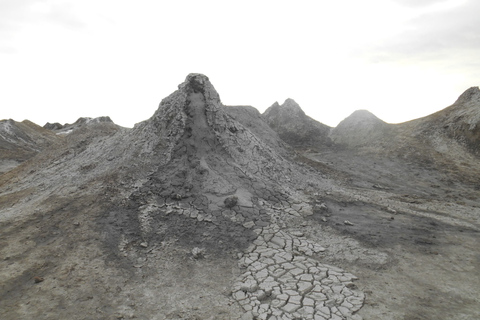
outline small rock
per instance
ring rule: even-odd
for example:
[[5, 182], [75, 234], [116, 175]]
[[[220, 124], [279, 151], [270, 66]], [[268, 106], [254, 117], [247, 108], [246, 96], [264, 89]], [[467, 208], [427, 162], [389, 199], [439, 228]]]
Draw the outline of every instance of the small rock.
[[230, 208], [232, 208], [237, 205], [238, 201], [238, 197], [236, 196], [230, 196], [225, 199], [224, 202], [225, 207]]
[[192, 249], [192, 254], [195, 259], [205, 258], [204, 257], [205, 250], [204, 248], [200, 248], [196, 247]]
[[176, 200], [178, 201], [182, 199], [184, 197], [180, 194], [173, 194], [171, 197], [172, 200]]
[[345, 220], [344, 223], [346, 225], [352, 226], [355, 225], [351, 222], [347, 220]]
[[148, 243], [147, 242], [144, 242], [140, 243], [140, 246], [144, 248], [147, 248], [148, 247]]
[[44, 281], [44, 278], [43, 277], [35, 276], [34, 279], [35, 283], [39, 283]]
[[323, 222], [327, 222], [327, 219], [325, 217], [321, 217], [321, 219]]
[[346, 287], [351, 289], [355, 289], [357, 288], [356, 284], [352, 283], [354, 282], [350, 282], [345, 285]]
[[396, 210], [389, 207], [388, 206], [387, 211], [394, 214], [397, 214], [397, 211]]

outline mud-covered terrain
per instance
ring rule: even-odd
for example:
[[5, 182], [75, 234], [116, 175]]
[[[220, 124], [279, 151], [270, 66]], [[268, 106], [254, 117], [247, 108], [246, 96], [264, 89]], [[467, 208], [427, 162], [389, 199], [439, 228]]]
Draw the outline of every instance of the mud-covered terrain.
[[342, 254], [329, 254], [326, 260], [351, 270], [365, 280], [364, 289], [367, 294], [365, 305], [359, 313], [368, 319], [474, 319], [480, 316], [478, 287], [480, 279], [479, 229], [480, 203], [480, 170], [477, 144], [480, 137], [477, 132], [480, 120], [480, 92], [478, 88], [470, 88], [451, 106], [428, 117], [396, 125], [385, 123], [367, 111], [356, 111], [328, 133], [334, 143], [330, 147], [311, 141], [300, 149], [298, 159], [322, 172], [342, 187], [317, 196], [317, 201], [326, 205], [315, 212], [313, 219], [344, 240], [338, 243], [358, 243], [386, 254], [388, 258], [380, 263], [374, 259], [363, 259], [353, 250], [343, 248]]
[[[345, 189], [350, 190], [346, 198], [344, 192], [334, 192], [320, 197], [329, 209], [318, 212], [313, 218], [324, 225], [347, 243], [353, 239], [366, 248], [378, 250], [387, 255], [386, 260], [379, 263], [372, 259], [363, 259], [349, 248], [344, 251], [345, 257], [329, 255], [328, 259], [353, 272], [365, 281], [363, 289], [368, 292], [365, 306], [360, 313], [367, 319], [473, 319], [479, 316], [478, 300], [479, 270], [480, 255], [477, 248], [480, 235], [478, 225], [480, 191], [472, 185], [446, 178], [443, 173], [392, 160], [354, 155], [343, 152], [344, 160], [316, 153], [308, 154], [310, 158], [325, 162], [335, 161], [335, 169], [342, 172], [336, 176], [342, 176]], [[350, 192], [355, 195], [352, 200]]]
[[8, 120], [0, 120], [0, 174], [8, 171], [19, 165], [23, 162], [33, 157], [44, 149], [54, 145], [60, 140], [54, 133], [49, 130], [46, 130], [30, 121], [26, 120], [19, 122], [10, 119]]
[[[249, 106], [224, 106], [206, 75], [190, 74], [180, 88], [162, 101], [152, 117], [130, 129], [119, 127], [106, 118], [93, 121], [87, 118], [70, 125], [49, 124], [44, 130], [55, 142], [39, 149], [0, 175], [0, 318], [5, 319], [443, 319], [479, 319], [480, 252], [478, 248], [480, 203], [479, 168], [476, 144], [475, 118], [480, 112], [479, 93], [473, 88], [442, 115], [393, 126], [361, 111], [333, 130], [307, 117], [293, 100], [272, 106], [264, 115]], [[441, 130], [446, 126], [463, 129], [461, 134]], [[290, 124], [288, 114], [298, 115]]]

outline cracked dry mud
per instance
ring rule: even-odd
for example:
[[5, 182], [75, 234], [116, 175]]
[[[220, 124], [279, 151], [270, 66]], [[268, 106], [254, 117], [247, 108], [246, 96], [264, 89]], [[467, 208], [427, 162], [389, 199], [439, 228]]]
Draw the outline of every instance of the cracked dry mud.
[[261, 319], [295, 319], [299, 318], [308, 319], [362, 319], [359, 315], [352, 315], [362, 307], [364, 300], [364, 295], [361, 291], [352, 289], [356, 286], [351, 281], [358, 279], [353, 275], [336, 267], [320, 263], [314, 259], [308, 258], [311, 254], [326, 251], [322, 247], [303, 238], [290, 235], [282, 230], [277, 226], [272, 226], [259, 231], [259, 236], [242, 257], [240, 261], [241, 266], [245, 266], [247, 271], [240, 276], [241, 280], [235, 283], [233, 289], [233, 298], [240, 303], [245, 311], [251, 311], [252, 315]]
[[[243, 253], [239, 253], [239, 267], [246, 270], [232, 286], [232, 298], [241, 305], [246, 314], [242, 318], [250, 317], [260, 319], [363, 319], [358, 315], [353, 314], [363, 306], [364, 295], [353, 282], [357, 277], [337, 267], [321, 263], [310, 256], [326, 251], [320, 245], [305, 238], [301, 231], [286, 232], [278, 225], [259, 221], [255, 222], [244, 216], [239, 207], [221, 212], [223, 217], [248, 229], [252, 229], [257, 236], [253, 242]], [[151, 229], [149, 214], [163, 209], [166, 215], [173, 214], [183, 215], [187, 218], [214, 223], [216, 217], [192, 205], [179, 202], [168, 202], [158, 206], [144, 205], [141, 216], [142, 230], [150, 233]], [[280, 221], [285, 221], [285, 216], [299, 217], [312, 214], [310, 205], [306, 203], [296, 203], [292, 207], [270, 206], [264, 201], [259, 201], [256, 205], [265, 209], [267, 215], [274, 216]], [[302, 211], [294, 210], [299, 207]]]
[[[54, 148], [47, 149], [17, 168], [0, 175], [0, 315], [1, 319], [219, 319], [292, 319], [403, 319], [407, 320], [472, 319], [480, 317], [478, 288], [480, 284], [478, 245], [479, 192], [458, 171], [453, 175], [418, 164], [382, 156], [360, 155], [349, 149], [299, 150], [295, 153], [265, 122], [257, 111], [249, 107], [225, 107], [206, 76], [191, 73], [176, 92], [163, 100], [153, 117], [128, 130], [109, 123], [89, 123], [57, 138]], [[472, 160], [468, 172], [477, 172], [477, 164]]]

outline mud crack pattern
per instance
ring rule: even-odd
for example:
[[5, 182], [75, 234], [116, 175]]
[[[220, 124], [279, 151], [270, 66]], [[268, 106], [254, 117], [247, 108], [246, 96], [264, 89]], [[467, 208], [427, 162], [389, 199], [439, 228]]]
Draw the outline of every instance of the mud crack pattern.
[[326, 250], [317, 244], [309, 241], [302, 237], [293, 236], [283, 231], [276, 224], [262, 229], [258, 237], [242, 256], [240, 260], [240, 266], [247, 269], [233, 287], [233, 297], [243, 308], [247, 312], [258, 319], [312, 319], [316, 320], [331, 319], [347, 319], [358, 320], [363, 319], [354, 313], [362, 307], [364, 300], [364, 294], [356, 289], [352, 281], [358, 279], [353, 275], [336, 267], [320, 263], [307, 256]]
[[[246, 228], [251, 228], [258, 236], [244, 252], [239, 254], [239, 266], [241, 270], [245, 270], [234, 283], [232, 289], [232, 299], [242, 307], [245, 312], [243, 319], [267, 319], [271, 320], [306, 319], [318, 320], [333, 319], [362, 320], [361, 316], [355, 314], [363, 305], [365, 296], [363, 292], [359, 290], [353, 282], [357, 277], [352, 274], [334, 266], [320, 263], [313, 256], [327, 250], [315, 242], [307, 239], [301, 231], [287, 232], [281, 224], [273, 223], [263, 227], [258, 226], [241, 215], [229, 215], [227, 209], [222, 215], [237, 224], [241, 224]], [[182, 203], [166, 203], [161, 206], [167, 214], [176, 213], [196, 220], [209, 222], [216, 219], [215, 215], [205, 213], [194, 206]], [[275, 209], [262, 201], [262, 205], [269, 216], [283, 215], [279, 221], [285, 220], [285, 216], [298, 217], [310, 214], [309, 204], [300, 202], [292, 208]], [[142, 223], [144, 230], [148, 228], [148, 213], [155, 209], [148, 205], [143, 208]], [[297, 211], [297, 207], [303, 210]]]

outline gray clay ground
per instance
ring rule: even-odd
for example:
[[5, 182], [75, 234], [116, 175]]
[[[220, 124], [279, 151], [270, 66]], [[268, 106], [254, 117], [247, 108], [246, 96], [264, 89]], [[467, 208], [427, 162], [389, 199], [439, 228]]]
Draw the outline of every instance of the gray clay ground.
[[55, 148], [46, 149], [33, 158], [0, 176], [0, 319], [243, 319], [352, 319], [387, 319], [423, 320], [480, 318], [479, 298], [480, 274], [479, 233], [480, 191], [467, 175], [479, 169], [475, 162], [465, 162], [470, 168], [448, 170], [395, 156], [334, 147], [295, 151], [283, 142], [251, 107], [224, 107], [206, 76], [192, 74], [171, 96], [164, 99], [152, 118], [131, 129], [120, 128], [111, 123], [87, 123], [60, 137]]

